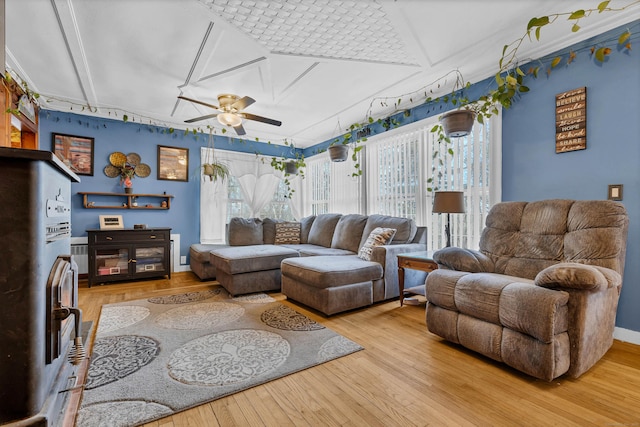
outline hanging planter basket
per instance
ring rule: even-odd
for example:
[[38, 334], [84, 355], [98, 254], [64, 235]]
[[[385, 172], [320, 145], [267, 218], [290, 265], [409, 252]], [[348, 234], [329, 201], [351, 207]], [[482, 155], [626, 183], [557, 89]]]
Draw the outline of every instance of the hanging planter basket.
[[348, 157], [348, 149], [349, 149], [348, 145], [331, 145], [328, 149], [331, 161], [334, 162], [345, 162]]
[[228, 168], [224, 164], [216, 162], [217, 163], [207, 163], [202, 165], [202, 171], [203, 175], [208, 177], [210, 182], [214, 182], [220, 179], [223, 183], [229, 174]]
[[296, 175], [298, 170], [298, 168], [295, 161], [290, 161], [286, 163], [285, 162], [284, 169], [285, 173], [291, 175]]
[[442, 125], [446, 136], [456, 138], [465, 136], [471, 133], [475, 119], [475, 112], [468, 110], [455, 110], [445, 114], [439, 119]]

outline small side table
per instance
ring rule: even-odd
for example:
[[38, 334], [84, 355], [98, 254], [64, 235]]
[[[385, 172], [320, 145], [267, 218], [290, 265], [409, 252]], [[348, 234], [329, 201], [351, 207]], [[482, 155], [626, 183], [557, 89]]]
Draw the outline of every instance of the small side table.
[[400, 304], [402, 307], [404, 303], [404, 292], [425, 296], [425, 284], [406, 289], [404, 287], [404, 282], [405, 268], [423, 271], [428, 273], [438, 269], [437, 263], [433, 259], [433, 253], [436, 251], [423, 251], [419, 252], [407, 253], [397, 255], [398, 261], [399, 294]]

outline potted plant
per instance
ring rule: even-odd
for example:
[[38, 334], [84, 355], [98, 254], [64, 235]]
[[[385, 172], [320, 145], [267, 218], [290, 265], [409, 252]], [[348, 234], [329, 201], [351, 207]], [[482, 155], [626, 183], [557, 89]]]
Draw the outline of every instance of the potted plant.
[[475, 112], [469, 109], [461, 109], [448, 112], [441, 116], [440, 121], [443, 127], [443, 130], [446, 136], [450, 138], [452, 137], [456, 138], [465, 136], [471, 133], [476, 116]]
[[341, 145], [332, 145], [328, 147], [329, 155], [332, 162], [345, 162], [348, 157], [348, 152], [349, 148], [348, 145], [344, 145], [340, 144]]
[[291, 161], [287, 161], [284, 165], [284, 171], [286, 174], [293, 175], [297, 174], [298, 168], [297, 164], [295, 160], [289, 160]]
[[230, 173], [227, 165], [217, 160], [215, 155], [215, 151], [213, 134], [213, 128], [209, 126], [208, 150], [205, 156], [204, 162], [201, 166], [203, 177], [208, 177], [210, 182], [217, 182], [219, 178], [222, 184], [229, 177]]
[[[303, 154], [299, 152], [296, 152], [295, 159], [287, 158], [280, 158], [272, 157], [270, 165], [275, 169], [282, 172], [284, 176], [284, 183], [287, 188], [287, 198], [292, 198], [294, 190], [291, 188], [291, 184], [289, 177], [293, 175], [297, 175], [304, 179], [304, 168], [306, 165]], [[285, 141], [285, 145], [291, 145], [292, 150], [294, 145]]]
[[224, 164], [214, 160], [210, 163], [206, 163], [202, 165], [202, 172], [203, 176], [208, 177], [210, 182], [214, 182], [220, 179], [222, 183], [229, 176], [229, 172], [228, 167]]
[[133, 193], [132, 183], [132, 179], [135, 175], [135, 167], [127, 163], [120, 167], [120, 172], [121, 184], [123, 185], [125, 193]]

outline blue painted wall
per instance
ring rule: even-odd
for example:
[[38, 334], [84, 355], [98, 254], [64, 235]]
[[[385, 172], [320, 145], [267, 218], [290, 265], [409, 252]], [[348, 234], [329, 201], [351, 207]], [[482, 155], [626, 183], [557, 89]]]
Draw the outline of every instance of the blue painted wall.
[[[551, 75], [529, 80], [530, 92], [503, 114], [503, 200], [537, 200], [550, 198], [587, 199], [607, 199], [608, 184], [624, 184], [623, 202], [629, 214], [630, 222], [624, 281], [618, 311], [617, 326], [640, 332], [640, 285], [640, 194], [638, 190], [640, 183], [640, 56], [635, 50], [631, 54], [613, 52], [605, 64], [596, 64], [590, 57], [588, 48], [598, 41], [616, 38], [622, 31], [618, 30], [572, 47], [580, 52], [572, 64], [554, 69]], [[587, 150], [555, 154], [555, 94], [585, 86], [587, 90]], [[636, 35], [640, 31], [640, 24], [637, 20], [633, 25], [626, 26]]]
[[[180, 255], [188, 256], [190, 244], [200, 242], [200, 206], [199, 197], [201, 180], [198, 168], [200, 161], [200, 147], [208, 145], [208, 134], [184, 134], [183, 130], [169, 133], [167, 129], [131, 122], [98, 118], [77, 114], [42, 110], [39, 116], [40, 123], [39, 134], [41, 149], [51, 149], [53, 132], [94, 138], [94, 176], [80, 175], [81, 183], [72, 183], [72, 237], [86, 236], [86, 229], [99, 228], [99, 214], [122, 214], [125, 226], [131, 228], [135, 224], [146, 224], [150, 227], [172, 227], [172, 233], [180, 234]], [[89, 209], [82, 208], [82, 196], [76, 192], [124, 192], [118, 178], [108, 178], [102, 170], [109, 164], [109, 156], [114, 150], [127, 154], [133, 152], [140, 154], [142, 161], [151, 167], [150, 177], [133, 179], [134, 193], [163, 194], [174, 195], [169, 210]], [[157, 145], [189, 148], [189, 182], [157, 180]], [[240, 140], [223, 136], [215, 136], [215, 149], [230, 150], [276, 156], [290, 156], [290, 148], [261, 142]]]
[[[588, 54], [588, 49], [596, 43], [615, 40], [622, 30], [615, 30], [571, 47], [578, 55], [573, 64], [554, 69], [551, 75], [527, 81], [531, 91], [523, 96], [511, 109], [503, 111], [503, 200], [537, 200], [549, 198], [606, 199], [608, 184], [624, 184], [624, 202], [630, 217], [630, 226], [624, 282], [616, 326], [640, 332], [640, 316], [636, 313], [640, 300], [640, 263], [634, 261], [640, 256], [640, 194], [637, 189], [640, 182], [640, 59], [636, 45], [632, 54], [614, 52], [604, 65], [595, 64]], [[151, 177], [134, 180], [135, 192], [163, 193], [175, 195], [170, 211], [143, 211], [83, 209], [80, 196], [74, 195], [72, 210], [73, 237], [86, 235], [85, 229], [98, 227], [98, 214], [123, 213], [126, 226], [143, 223], [153, 226], [168, 226], [181, 235], [180, 255], [188, 255], [188, 247], [199, 240], [199, 192], [201, 181], [194, 171], [200, 161], [199, 146], [207, 146], [207, 135], [185, 135], [180, 130], [173, 134], [164, 133], [157, 127], [60, 112], [42, 111], [40, 117], [41, 148], [47, 148], [53, 132], [95, 137], [95, 176], [82, 176], [82, 183], [72, 185], [72, 194], [81, 191], [121, 191], [117, 179], [106, 177], [102, 171], [112, 151], [137, 152], [152, 169]], [[588, 102], [587, 150], [555, 154], [555, 94], [583, 86], [587, 86]], [[157, 180], [157, 144], [189, 148], [190, 178], [188, 183]], [[215, 146], [220, 149], [287, 157], [293, 157], [290, 149], [265, 143], [234, 140], [217, 135]], [[402, 126], [444, 112], [452, 107], [431, 103], [412, 108], [408, 117], [401, 112], [394, 117]], [[466, 91], [468, 98], [473, 99], [493, 83], [491, 78], [474, 85]], [[304, 156], [309, 157], [325, 149], [333, 140], [329, 140], [304, 150]], [[640, 33], [640, 20], [626, 26], [634, 34]], [[385, 132], [381, 125], [373, 124], [371, 134]]]

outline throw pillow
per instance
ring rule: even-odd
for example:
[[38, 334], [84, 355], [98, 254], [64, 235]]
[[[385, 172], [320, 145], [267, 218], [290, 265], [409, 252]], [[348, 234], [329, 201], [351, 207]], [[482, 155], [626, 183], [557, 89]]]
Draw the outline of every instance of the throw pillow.
[[358, 257], [364, 260], [370, 261], [373, 250], [375, 247], [385, 245], [390, 243], [396, 233], [397, 229], [376, 227], [370, 234], [367, 239], [365, 243], [361, 248], [358, 254]]
[[281, 223], [275, 223], [275, 244], [300, 244], [301, 228], [301, 224], [297, 222], [285, 222]]

